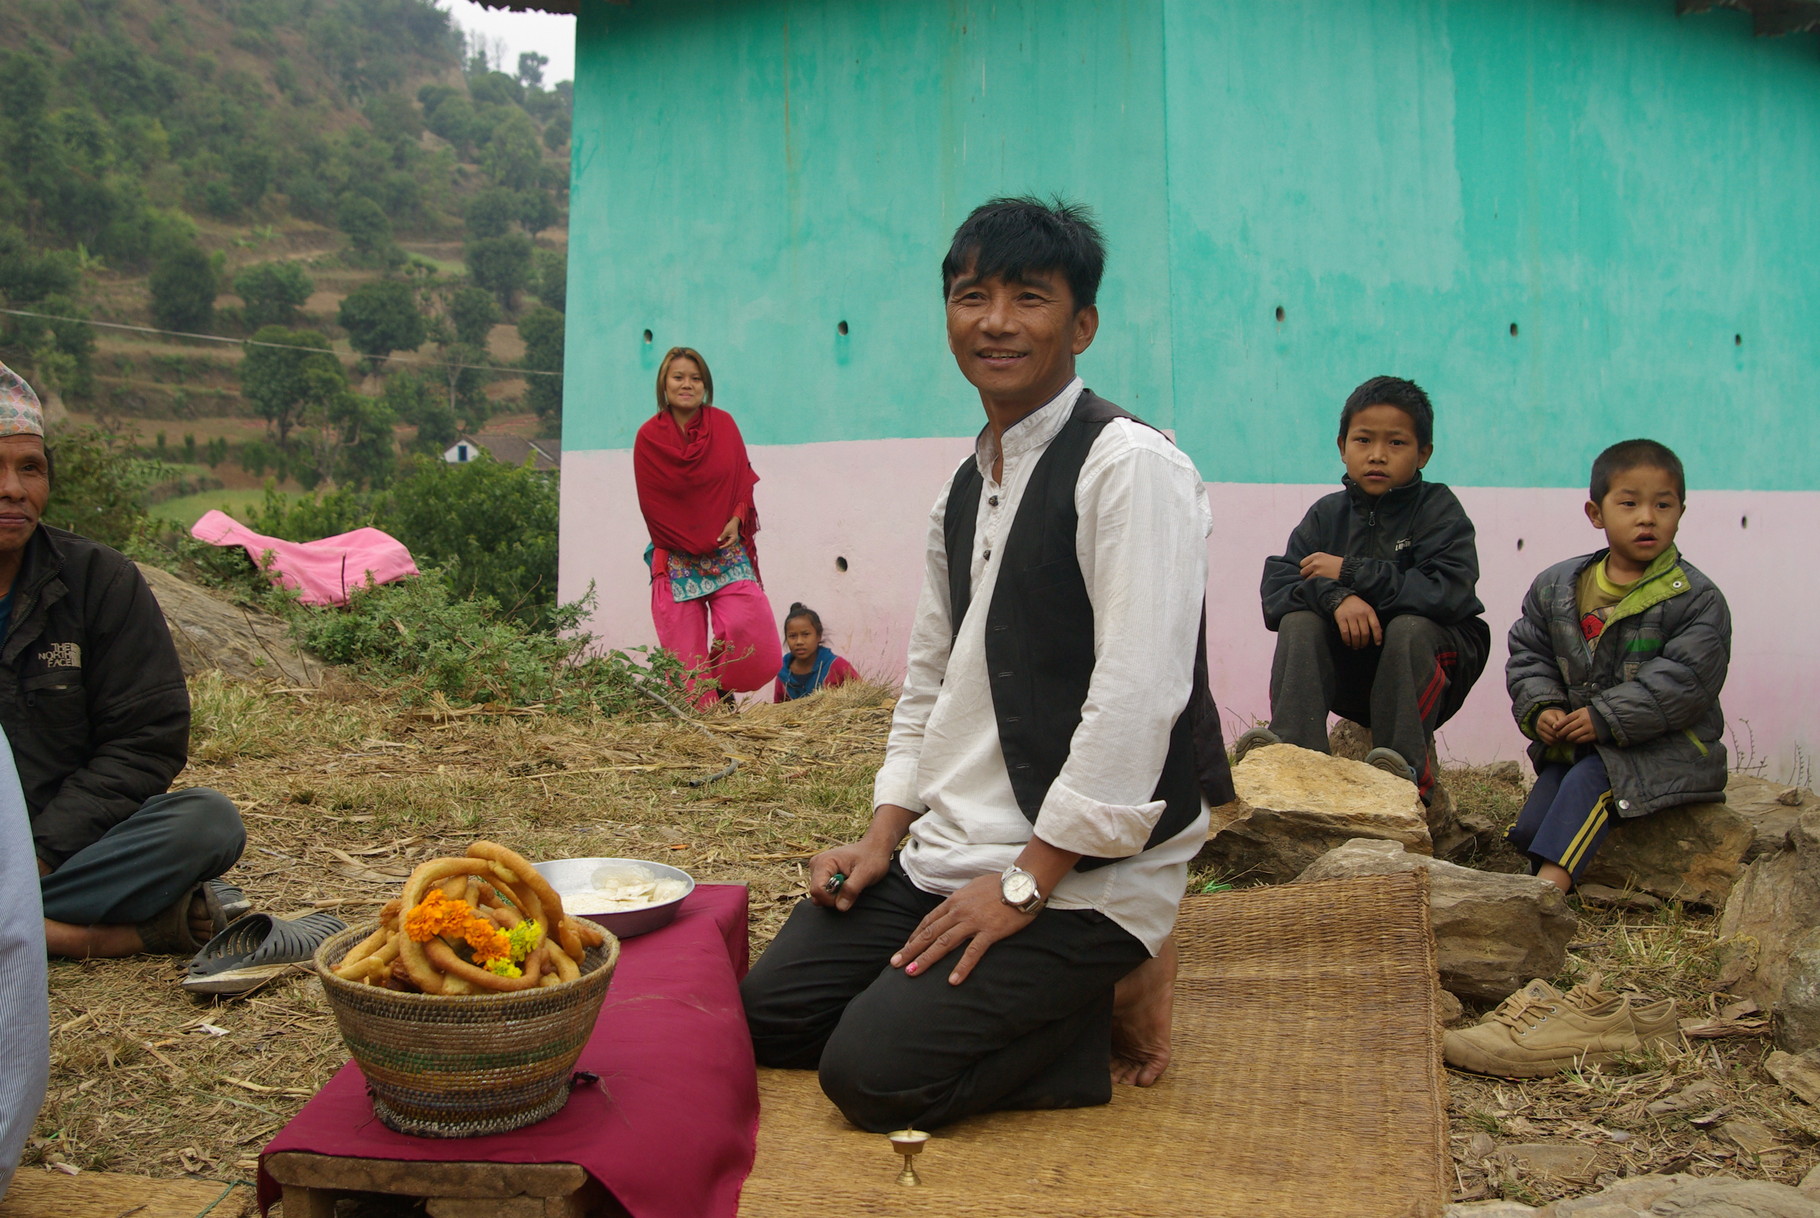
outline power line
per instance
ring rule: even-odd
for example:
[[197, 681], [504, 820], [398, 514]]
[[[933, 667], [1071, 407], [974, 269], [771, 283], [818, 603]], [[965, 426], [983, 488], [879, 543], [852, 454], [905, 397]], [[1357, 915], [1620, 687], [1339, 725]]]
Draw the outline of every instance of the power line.
[[[87, 325], [143, 333], [178, 337], [236, 345], [302, 351], [320, 354], [338, 354], [331, 349], [189, 332], [181, 332], [130, 324], [54, 315], [9, 308], [0, 308], [0, 314]], [[388, 355], [369, 358], [424, 368], [452, 368], [562, 378], [563, 372], [521, 368], [506, 368], [490, 365], [473, 365], [419, 360], [404, 356]]]

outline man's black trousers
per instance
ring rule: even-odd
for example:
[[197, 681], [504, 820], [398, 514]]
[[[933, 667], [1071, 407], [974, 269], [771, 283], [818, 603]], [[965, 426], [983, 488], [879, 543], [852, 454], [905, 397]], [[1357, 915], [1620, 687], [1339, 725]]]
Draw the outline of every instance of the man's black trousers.
[[742, 995], [759, 1064], [787, 1068], [819, 1068], [822, 1089], [856, 1126], [879, 1133], [907, 1127], [928, 1129], [977, 1113], [994, 1110], [1078, 1107], [1110, 1101], [1110, 1042], [1113, 986], [1149, 956], [1144, 944], [1106, 916], [1091, 910], [1041, 910], [1022, 931], [991, 946], [962, 985], [947, 982], [962, 948], [913, 978], [888, 964], [922, 919], [944, 899], [917, 889], [894, 857], [889, 872], [843, 913], [802, 901], [742, 984]]

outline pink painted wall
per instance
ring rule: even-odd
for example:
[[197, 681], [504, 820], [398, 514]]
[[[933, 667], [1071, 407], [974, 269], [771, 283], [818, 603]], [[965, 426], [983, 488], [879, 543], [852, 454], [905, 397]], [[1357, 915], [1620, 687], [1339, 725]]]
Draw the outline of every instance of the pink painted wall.
[[[779, 617], [793, 599], [819, 610], [835, 647], [869, 677], [890, 682], [901, 677], [909, 623], [920, 583], [927, 512], [940, 486], [967, 450], [969, 438], [945, 438], [753, 447], [752, 458], [761, 475], [759, 548], [765, 583]], [[1820, 637], [1803, 628], [1805, 611], [1820, 592], [1820, 570], [1788, 559], [1811, 551], [1812, 522], [1820, 518], [1820, 494], [1808, 492], [1702, 492], [1694, 489], [1680, 539], [1685, 555], [1725, 589], [1734, 616], [1734, 652], [1724, 703], [1736, 739], [1732, 765], [1755, 765], [1769, 778], [1794, 779], [1811, 749], [1819, 703]], [[1503, 637], [1533, 576], [1552, 562], [1597, 548], [1603, 540], [1582, 515], [1583, 491], [1454, 487], [1478, 527], [1482, 598], [1493, 635], [1493, 656], [1463, 710], [1440, 733], [1440, 754], [1450, 760], [1480, 762], [1521, 756], [1523, 742], [1511, 723], [1502, 683]], [[1262, 560], [1279, 549], [1309, 504], [1334, 485], [1210, 483], [1207, 487], [1217, 529], [1209, 544], [1208, 615], [1213, 687], [1231, 733], [1268, 716], [1267, 682], [1274, 638], [1263, 626], [1257, 599]], [[629, 451], [609, 450], [565, 453], [559, 594], [573, 600], [594, 580], [599, 604], [591, 628], [605, 643], [619, 648], [653, 643], [646, 576], [638, 559], [648, 538], [636, 507]]]

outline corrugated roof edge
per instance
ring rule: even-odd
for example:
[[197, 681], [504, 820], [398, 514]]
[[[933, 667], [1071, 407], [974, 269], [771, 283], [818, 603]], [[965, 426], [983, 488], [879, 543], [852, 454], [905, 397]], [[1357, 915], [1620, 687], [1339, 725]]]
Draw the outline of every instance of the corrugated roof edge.
[[[1699, 14], [1720, 7], [1744, 11], [1752, 16], [1754, 33], [1759, 36], [1772, 36], [1820, 30], [1820, 0], [1675, 0], [1677, 15]], [[575, 16], [583, 0], [477, 0], [483, 7], [516, 11], [537, 11]], [[634, 0], [596, 0], [620, 6], [629, 6]]]
[[1676, 0], [1677, 15], [1704, 13], [1716, 7], [1730, 8], [1749, 13], [1752, 19], [1754, 35], [1772, 36], [1820, 30], [1820, 3], [1815, 0]]

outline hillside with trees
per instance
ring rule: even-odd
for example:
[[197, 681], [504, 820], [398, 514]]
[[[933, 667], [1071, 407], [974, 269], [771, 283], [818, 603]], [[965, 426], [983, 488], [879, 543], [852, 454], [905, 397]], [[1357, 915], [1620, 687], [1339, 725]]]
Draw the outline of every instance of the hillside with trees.
[[96, 427], [102, 448], [157, 461], [164, 494], [207, 486], [381, 490], [412, 468], [412, 454], [438, 454], [460, 434], [490, 426], [548, 437], [559, 430], [565, 262], [571, 84], [545, 81], [542, 56], [523, 54], [512, 65], [468, 39], [431, 0], [7, 0], [0, 20], [0, 156], [0, 357], [42, 391], [58, 428]]

